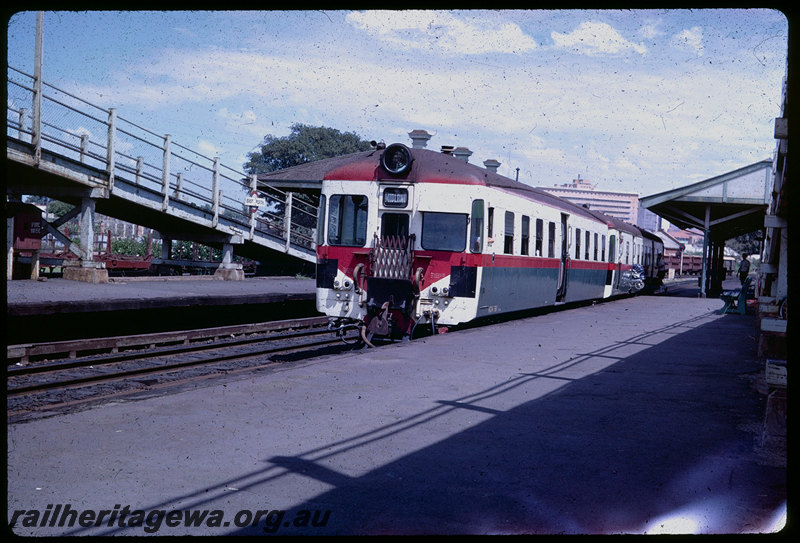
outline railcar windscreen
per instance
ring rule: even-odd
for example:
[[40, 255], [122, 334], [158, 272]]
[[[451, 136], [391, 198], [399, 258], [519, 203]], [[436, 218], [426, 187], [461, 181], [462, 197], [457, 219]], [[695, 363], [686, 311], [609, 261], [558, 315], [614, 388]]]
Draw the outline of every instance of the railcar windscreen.
[[464, 251], [466, 245], [467, 223], [467, 214], [462, 214], [431, 212], [423, 212], [422, 238], [421, 243], [424, 250], [434, 250], [460, 252]]
[[330, 245], [351, 246], [364, 246], [366, 242], [368, 200], [366, 196], [360, 195], [332, 195], [329, 202], [328, 239]]

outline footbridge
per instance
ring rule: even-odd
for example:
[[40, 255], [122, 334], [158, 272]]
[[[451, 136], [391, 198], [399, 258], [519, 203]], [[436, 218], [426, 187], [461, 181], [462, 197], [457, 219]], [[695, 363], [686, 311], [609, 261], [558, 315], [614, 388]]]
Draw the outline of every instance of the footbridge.
[[[118, 115], [117, 110], [99, 107], [12, 67], [7, 68], [7, 202], [20, 202], [25, 195], [45, 196], [75, 205], [71, 212], [52, 222], [42, 221], [43, 230], [54, 235], [76, 256], [73, 278], [92, 277], [103, 273], [103, 263], [96, 261], [90, 248], [94, 246], [95, 212], [157, 230], [162, 237], [162, 258], [168, 258], [172, 240], [194, 241], [222, 249], [223, 258], [218, 273], [225, 278], [242, 277], [241, 266], [233, 262], [233, 253], [264, 262], [298, 259], [308, 262], [315, 262], [316, 201], [264, 185], [253, 175], [247, 175], [179, 144], [168, 134], [157, 134]], [[80, 222], [80, 242], [75, 244], [57, 228], [77, 215]], [[7, 212], [10, 233], [13, 228]]]

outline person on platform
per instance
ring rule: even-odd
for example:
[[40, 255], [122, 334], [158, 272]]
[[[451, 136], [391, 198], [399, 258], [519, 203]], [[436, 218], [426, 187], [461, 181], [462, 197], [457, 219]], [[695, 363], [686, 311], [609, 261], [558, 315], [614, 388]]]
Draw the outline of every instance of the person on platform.
[[750, 263], [748, 259], [748, 254], [742, 254], [742, 260], [739, 265], [738, 272], [739, 279], [741, 284], [743, 285], [749, 273], [750, 267]]

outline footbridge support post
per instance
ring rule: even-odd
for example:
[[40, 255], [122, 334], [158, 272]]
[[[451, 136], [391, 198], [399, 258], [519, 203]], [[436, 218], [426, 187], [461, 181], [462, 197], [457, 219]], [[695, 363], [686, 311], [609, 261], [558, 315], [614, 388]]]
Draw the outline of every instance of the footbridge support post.
[[78, 262], [64, 261], [64, 279], [82, 281], [92, 283], [108, 283], [108, 273], [104, 262], [95, 262], [94, 257], [94, 248], [95, 238], [94, 234], [95, 218], [95, 198], [83, 197], [81, 203], [79, 216], [80, 234], [80, 256]]
[[215, 278], [226, 280], [243, 280], [245, 277], [243, 267], [240, 263], [233, 262], [233, 241], [229, 241], [222, 244], [222, 261], [214, 274]]

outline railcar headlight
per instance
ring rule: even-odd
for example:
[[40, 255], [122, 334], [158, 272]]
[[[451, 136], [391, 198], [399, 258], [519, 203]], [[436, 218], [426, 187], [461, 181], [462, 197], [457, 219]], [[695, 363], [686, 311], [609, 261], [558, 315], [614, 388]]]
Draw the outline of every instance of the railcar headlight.
[[407, 174], [410, 170], [413, 159], [411, 152], [404, 144], [396, 143], [386, 147], [380, 159], [382, 167], [391, 175], [398, 176]]

